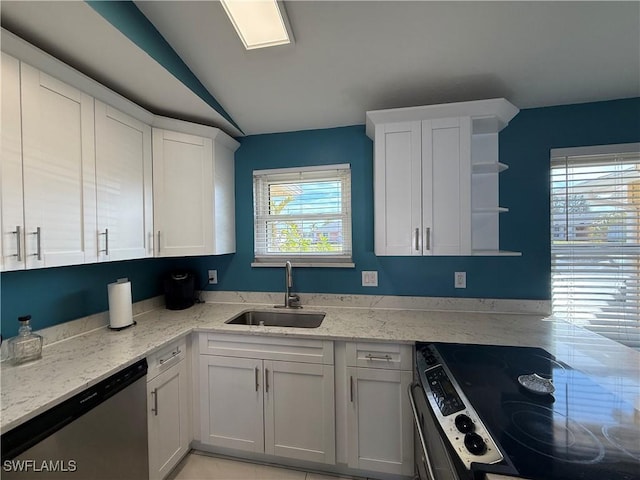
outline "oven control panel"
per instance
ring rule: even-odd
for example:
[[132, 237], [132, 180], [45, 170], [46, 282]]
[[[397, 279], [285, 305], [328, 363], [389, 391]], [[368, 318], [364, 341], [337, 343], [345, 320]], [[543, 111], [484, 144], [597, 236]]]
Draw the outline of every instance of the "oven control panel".
[[442, 366], [438, 365], [425, 372], [426, 378], [433, 397], [443, 416], [447, 416], [465, 409], [465, 406], [452, 384]]
[[468, 470], [472, 462], [491, 464], [502, 461], [503, 457], [494, 441], [489, 434], [486, 428], [446, 366], [434, 346], [430, 345], [421, 345], [416, 350], [416, 366], [420, 381], [434, 416], [452, 447]]

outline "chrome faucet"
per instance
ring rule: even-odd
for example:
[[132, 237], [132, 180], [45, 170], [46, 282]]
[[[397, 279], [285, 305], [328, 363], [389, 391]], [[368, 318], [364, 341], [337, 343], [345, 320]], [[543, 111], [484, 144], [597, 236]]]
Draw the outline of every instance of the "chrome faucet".
[[292, 264], [288, 259], [285, 263], [285, 298], [283, 308], [303, 308], [299, 304], [300, 300], [299, 296], [290, 292], [293, 287], [293, 279]]

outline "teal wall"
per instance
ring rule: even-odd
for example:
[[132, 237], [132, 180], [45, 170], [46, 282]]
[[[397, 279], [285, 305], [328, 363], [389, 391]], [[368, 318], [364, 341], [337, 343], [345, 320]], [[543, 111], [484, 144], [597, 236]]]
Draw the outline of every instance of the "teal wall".
[[[27, 271], [3, 272], [0, 276], [0, 308], [2, 337], [6, 339], [17, 334], [18, 326], [17, 317], [32, 314], [32, 325], [34, 329], [39, 329], [92, 314], [108, 310], [107, 284], [115, 282], [119, 278], [127, 277], [132, 283], [132, 298], [134, 302], [153, 297], [162, 293], [162, 278], [172, 270], [179, 268], [188, 268], [194, 270], [207, 263], [205, 259], [197, 257], [186, 259], [146, 259], [64, 267], [48, 268]], [[206, 278], [199, 278], [199, 283], [204, 284]]]
[[[501, 174], [500, 204], [509, 208], [509, 212], [501, 215], [501, 249], [523, 252], [521, 257], [376, 257], [373, 252], [373, 145], [362, 126], [250, 136], [243, 138], [236, 154], [236, 181], [237, 253], [222, 262], [219, 288], [226, 290], [282, 291], [284, 283], [282, 268], [250, 268], [253, 255], [252, 193], [252, 170], [257, 169], [340, 163], [350, 163], [352, 168], [353, 250], [356, 269], [322, 268], [296, 268], [294, 274], [296, 291], [305, 292], [488, 298], [550, 299], [549, 192], [549, 153], [552, 148], [640, 141], [640, 97], [636, 99], [522, 110], [500, 134], [500, 161], [509, 165], [509, 169]], [[378, 288], [361, 286], [361, 270], [378, 270]], [[454, 289], [453, 283], [454, 271], [467, 271], [467, 289]]]
[[[0, 275], [2, 334], [6, 338], [17, 333], [17, 315], [32, 314], [35, 328], [41, 328], [107, 309], [107, 284], [125, 275], [131, 279], [134, 302], [162, 293], [160, 277], [172, 269], [180, 267], [198, 270], [200, 281], [204, 283], [207, 269], [218, 268], [219, 284], [214, 288], [222, 290], [260, 291], [282, 291], [284, 283], [283, 268], [250, 268], [253, 255], [252, 201], [252, 169], [322, 164], [347, 163], [352, 164], [353, 242], [355, 269], [315, 268], [297, 268], [294, 273], [296, 291], [308, 292], [494, 298], [550, 299], [549, 200], [549, 152], [551, 148], [634, 142], [640, 142], [640, 98], [615, 101], [522, 110], [500, 135], [500, 160], [511, 167], [501, 175], [500, 204], [510, 207], [509, 213], [501, 215], [501, 248], [523, 252], [522, 257], [376, 257], [373, 253], [372, 143], [361, 125], [332, 129], [249, 136], [241, 139], [241, 146], [236, 153], [236, 194], [237, 254], [218, 257], [195, 257], [183, 259], [152, 259], [6, 273]], [[361, 287], [361, 270], [378, 270], [379, 288]], [[467, 289], [453, 289], [454, 271], [467, 271]]]

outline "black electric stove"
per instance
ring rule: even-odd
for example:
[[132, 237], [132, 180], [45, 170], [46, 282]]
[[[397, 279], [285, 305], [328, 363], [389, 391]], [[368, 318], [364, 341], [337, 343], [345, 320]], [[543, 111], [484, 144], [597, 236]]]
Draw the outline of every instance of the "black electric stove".
[[[504, 460], [496, 465], [473, 465], [472, 470], [499, 471], [506, 464], [517, 476], [538, 480], [640, 480], [640, 417], [633, 407], [600, 386], [587, 375], [564, 364], [542, 349], [517, 347], [447, 344], [417, 344], [417, 355], [423, 357], [421, 361], [431, 372], [434, 363], [442, 363], [477, 414], [495, 444], [504, 456]], [[552, 381], [555, 390], [552, 394], [534, 393], [521, 385], [517, 377], [534, 373]]]

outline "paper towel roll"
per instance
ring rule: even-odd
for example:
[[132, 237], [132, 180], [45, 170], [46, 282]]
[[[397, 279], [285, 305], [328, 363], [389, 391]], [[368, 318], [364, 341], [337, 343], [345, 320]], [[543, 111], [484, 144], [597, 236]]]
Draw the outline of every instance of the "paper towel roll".
[[115, 329], [121, 329], [133, 324], [131, 287], [131, 283], [127, 281], [125, 282], [119, 282], [108, 284], [108, 292], [109, 312], [110, 328]]

